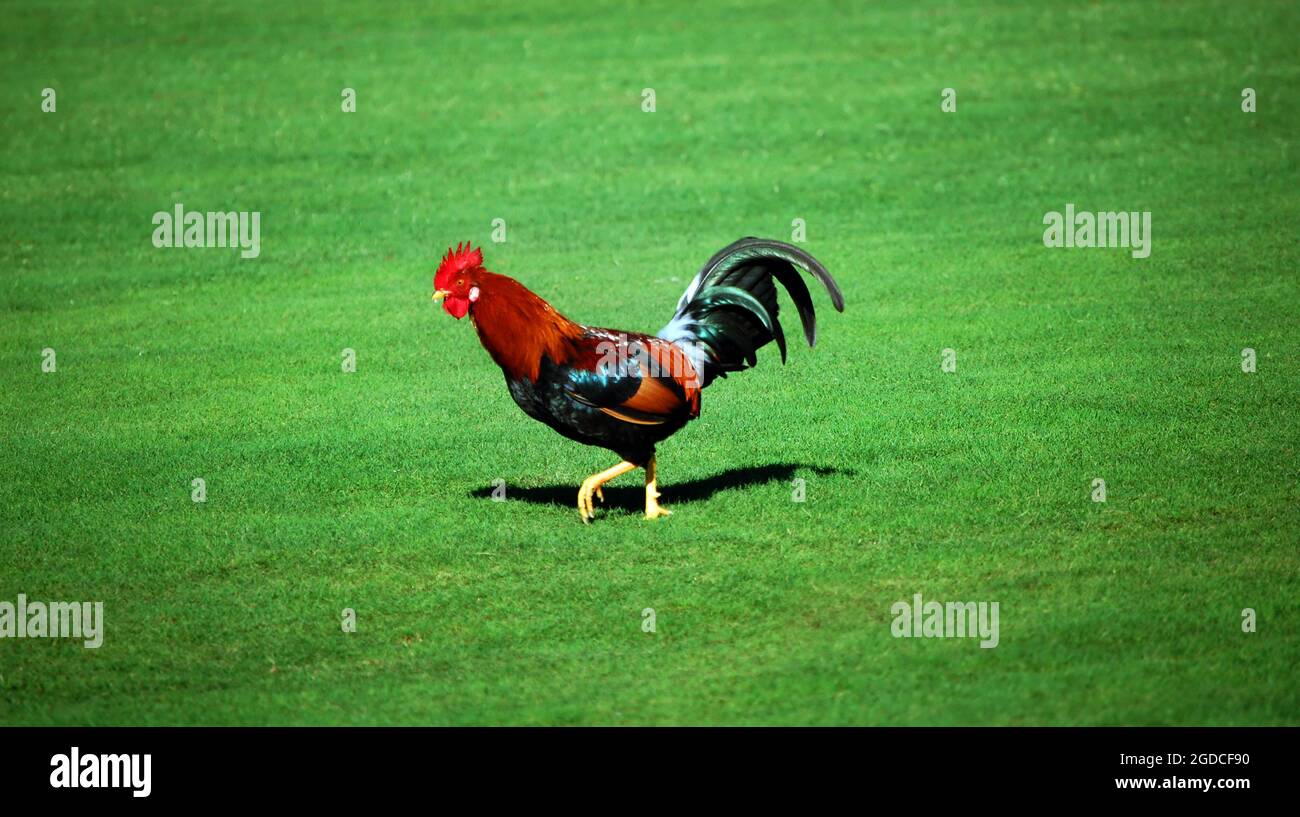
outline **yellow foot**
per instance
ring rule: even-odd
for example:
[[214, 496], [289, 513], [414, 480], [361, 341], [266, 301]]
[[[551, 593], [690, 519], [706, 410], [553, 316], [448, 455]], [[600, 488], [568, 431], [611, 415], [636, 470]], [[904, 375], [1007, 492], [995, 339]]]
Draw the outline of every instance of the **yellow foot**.
[[645, 486], [646, 506], [646, 519], [653, 519], [670, 515], [671, 511], [659, 505], [658, 500], [660, 494], [657, 489], [657, 466], [656, 459], [652, 456], [646, 465], [646, 482]]
[[604, 482], [600, 480], [602, 473], [590, 477], [582, 483], [578, 496], [578, 509], [581, 517], [585, 523], [589, 524], [594, 517], [594, 508], [593, 497], [604, 503], [602, 486]]
[[654, 519], [665, 516], [671, 515], [671, 511], [661, 506], [657, 501], [660, 495], [654, 482], [652, 482], [646, 486], [646, 510], [645, 514], [647, 519]]
[[602, 487], [604, 483], [636, 467], [633, 463], [623, 462], [604, 471], [587, 478], [582, 484], [578, 492], [577, 505], [578, 511], [584, 523], [589, 524], [594, 517], [594, 509], [593, 496], [603, 502], [603, 492]]
[[647, 496], [646, 509], [646, 519], [655, 519], [661, 517], [668, 516], [672, 513], [670, 510], [659, 505], [655, 498]]

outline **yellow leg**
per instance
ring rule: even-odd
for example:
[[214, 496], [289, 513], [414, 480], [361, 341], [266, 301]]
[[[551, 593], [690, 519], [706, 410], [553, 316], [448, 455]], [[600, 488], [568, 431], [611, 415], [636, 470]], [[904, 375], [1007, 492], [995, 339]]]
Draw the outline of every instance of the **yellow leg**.
[[651, 457], [646, 466], [646, 482], [645, 486], [646, 506], [646, 519], [653, 519], [672, 514], [669, 510], [660, 506], [657, 500], [660, 494], [657, 488], [657, 470], [655, 457]]
[[603, 494], [601, 487], [605, 483], [636, 468], [635, 464], [624, 461], [612, 467], [589, 477], [582, 484], [579, 490], [577, 503], [580, 516], [585, 523], [589, 523], [594, 516], [594, 510], [592, 498], [593, 493], [603, 501]]

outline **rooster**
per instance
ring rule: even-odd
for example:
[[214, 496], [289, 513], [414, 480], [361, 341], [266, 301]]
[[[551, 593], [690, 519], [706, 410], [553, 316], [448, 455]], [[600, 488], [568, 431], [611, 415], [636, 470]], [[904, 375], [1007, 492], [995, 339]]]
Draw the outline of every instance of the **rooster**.
[[807, 252], [783, 242], [748, 237], [735, 242], [712, 256], [686, 288], [669, 323], [655, 336], [586, 326], [571, 321], [516, 280], [484, 269], [482, 251], [467, 245], [448, 250], [435, 273], [433, 300], [456, 319], [469, 315], [484, 348], [503, 371], [511, 396], [523, 411], [571, 440], [612, 450], [623, 461], [584, 480], [578, 492], [577, 507], [584, 524], [594, 519], [593, 497], [603, 500], [603, 484], [638, 467], [645, 469], [645, 517], [651, 520], [671, 513], [659, 503], [655, 447], [700, 414], [701, 390], [716, 378], [754, 366], [758, 349], [775, 340], [784, 364], [787, 344], [778, 316], [776, 281], [784, 286], [798, 311], [809, 347], [816, 344], [815, 312], [809, 291], [798, 269], [811, 274], [826, 287], [835, 310], [843, 312], [843, 294], [826, 269]]

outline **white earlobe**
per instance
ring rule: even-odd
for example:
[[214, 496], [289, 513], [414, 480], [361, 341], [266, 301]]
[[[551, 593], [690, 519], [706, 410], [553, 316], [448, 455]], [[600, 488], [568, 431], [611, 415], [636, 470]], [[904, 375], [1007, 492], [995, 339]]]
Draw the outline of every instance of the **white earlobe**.
[[470, 289], [468, 296], [471, 302], [476, 302], [480, 296], [480, 292], [479, 288], [475, 286]]

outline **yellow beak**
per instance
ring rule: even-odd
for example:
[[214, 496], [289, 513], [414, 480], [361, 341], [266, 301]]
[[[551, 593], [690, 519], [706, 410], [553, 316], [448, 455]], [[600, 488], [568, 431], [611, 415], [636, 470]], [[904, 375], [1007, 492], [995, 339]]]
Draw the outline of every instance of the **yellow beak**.
[[441, 301], [451, 293], [445, 290], [436, 290], [433, 294], [432, 299], [435, 303]]

